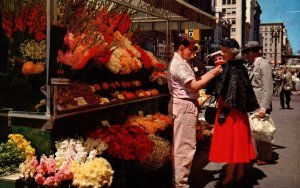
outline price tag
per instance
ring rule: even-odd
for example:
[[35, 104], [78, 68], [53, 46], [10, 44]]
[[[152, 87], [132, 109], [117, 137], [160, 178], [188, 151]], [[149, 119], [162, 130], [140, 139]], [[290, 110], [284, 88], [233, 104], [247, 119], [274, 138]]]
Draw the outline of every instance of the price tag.
[[139, 111], [138, 113], [140, 117], [143, 117], [144, 116], [144, 112], [143, 111]]
[[83, 97], [78, 97], [74, 98], [75, 102], [76, 100], [78, 105], [79, 106], [87, 105], [88, 104]]
[[106, 127], [110, 127], [110, 125], [108, 121], [106, 120], [102, 120], [101, 122], [102, 126]]

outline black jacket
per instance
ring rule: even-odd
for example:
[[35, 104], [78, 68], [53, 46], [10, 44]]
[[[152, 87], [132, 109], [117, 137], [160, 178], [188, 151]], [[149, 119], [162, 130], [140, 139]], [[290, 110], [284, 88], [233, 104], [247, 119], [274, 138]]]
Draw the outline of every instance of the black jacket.
[[236, 59], [229, 61], [223, 65], [223, 73], [208, 84], [206, 91], [208, 94], [212, 94], [216, 96], [221, 96], [224, 101], [229, 107], [233, 107], [240, 111], [245, 112], [250, 112], [255, 110], [259, 107], [253, 88], [249, 79], [247, 70], [244, 65], [244, 61], [240, 59]]

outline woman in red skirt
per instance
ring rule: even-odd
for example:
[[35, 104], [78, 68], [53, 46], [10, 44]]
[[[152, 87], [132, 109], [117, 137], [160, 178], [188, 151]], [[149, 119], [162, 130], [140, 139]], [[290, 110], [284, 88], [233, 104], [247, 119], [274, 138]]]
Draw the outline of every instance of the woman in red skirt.
[[209, 160], [213, 162], [227, 163], [227, 167], [223, 181], [219, 182], [218, 187], [227, 187], [231, 186], [236, 182], [242, 180], [244, 177], [244, 164], [248, 163], [256, 157], [251, 135], [249, 122], [247, 112], [253, 111], [259, 107], [245, 67], [243, 59], [236, 59], [236, 56], [239, 52], [239, 44], [233, 39], [225, 39], [221, 41], [221, 48], [224, 61], [223, 67], [224, 73], [216, 78], [214, 91], [218, 102], [218, 106], [210, 152]]

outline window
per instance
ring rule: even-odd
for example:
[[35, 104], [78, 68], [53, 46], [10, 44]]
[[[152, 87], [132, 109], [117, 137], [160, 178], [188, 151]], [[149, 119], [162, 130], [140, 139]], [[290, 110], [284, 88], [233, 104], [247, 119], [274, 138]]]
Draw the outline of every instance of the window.
[[267, 47], [267, 43], [265, 43], [266, 48]]
[[236, 32], [236, 28], [231, 28], [231, 32], [234, 33]]
[[232, 0], [232, 4], [236, 4], [236, 0]]
[[223, 15], [226, 15], [226, 9], [224, 7], [222, 10]]
[[267, 49], [265, 49], [265, 54], [267, 51]]
[[266, 38], [267, 37], [267, 33], [265, 33]]
[[232, 25], [235, 25], [236, 23], [236, 19], [232, 19], [231, 22]]
[[227, 0], [227, 4], [231, 4], [231, 0]]
[[234, 14], [235, 16], [236, 12], [235, 10], [234, 10], [232, 10], [232, 14]]
[[226, 0], [223, 0], [222, 3], [224, 5], [226, 5]]

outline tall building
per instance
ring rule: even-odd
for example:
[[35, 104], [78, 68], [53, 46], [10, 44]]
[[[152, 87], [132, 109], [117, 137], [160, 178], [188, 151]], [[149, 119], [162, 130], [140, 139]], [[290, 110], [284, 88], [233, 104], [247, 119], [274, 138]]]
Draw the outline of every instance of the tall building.
[[283, 23], [262, 23], [260, 26], [260, 33], [263, 38], [263, 55], [270, 60], [270, 62], [276, 65], [283, 64], [282, 56], [286, 46], [288, 42], [287, 36], [287, 32]]
[[262, 44], [263, 40], [262, 41], [262, 36], [260, 34], [260, 25], [261, 23], [260, 16], [262, 12], [261, 8], [257, 0], [256, 0], [254, 4], [254, 9], [253, 16], [254, 14], [253, 32], [253, 36], [252, 40], [259, 41], [260, 44]]
[[260, 15], [262, 12], [259, 4], [257, 0], [246, 0], [246, 21], [245, 38], [245, 42], [251, 41], [255, 40], [256, 41], [262, 42], [259, 33], [260, 19]]
[[[215, 4], [216, 10], [222, 10], [222, 14], [224, 19], [228, 20], [231, 24], [231, 26], [230, 37], [236, 40], [240, 45], [243, 48], [245, 44], [246, 28], [246, 0], [215, 0]], [[216, 12], [216, 18], [218, 13], [219, 12]]]

